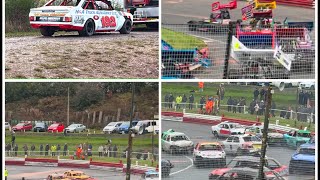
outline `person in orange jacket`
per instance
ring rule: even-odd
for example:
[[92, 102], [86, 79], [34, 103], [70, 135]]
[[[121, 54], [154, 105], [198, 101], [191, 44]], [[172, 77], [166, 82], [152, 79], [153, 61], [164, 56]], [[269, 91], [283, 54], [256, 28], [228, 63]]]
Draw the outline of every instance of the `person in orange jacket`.
[[212, 112], [213, 107], [214, 103], [213, 104], [212, 98], [208, 98], [208, 101], [206, 103], [206, 112], [207, 114], [211, 114]]
[[204, 84], [204, 82], [199, 82], [198, 84], [199, 88], [199, 92], [203, 92]]

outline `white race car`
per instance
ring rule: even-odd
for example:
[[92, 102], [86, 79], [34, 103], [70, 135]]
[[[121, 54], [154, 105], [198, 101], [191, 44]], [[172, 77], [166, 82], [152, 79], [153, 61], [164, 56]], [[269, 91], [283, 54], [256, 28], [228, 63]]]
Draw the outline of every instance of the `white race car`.
[[39, 29], [43, 36], [52, 36], [55, 32], [60, 31], [78, 31], [80, 36], [90, 36], [97, 32], [101, 32], [118, 31], [122, 34], [129, 34], [131, 31], [133, 22], [133, 18], [132, 14], [125, 12], [115, 10], [112, 6], [110, 1], [106, 0], [51, 0], [42, 7], [36, 8], [31, 8], [29, 15], [29, 20], [32, 28]]
[[193, 161], [195, 166], [198, 167], [210, 165], [216, 166], [223, 167], [226, 165], [226, 154], [222, 146], [219, 142], [200, 142], [196, 144], [196, 145], [193, 152]]
[[232, 135], [235, 135], [244, 134], [244, 130], [245, 128], [238, 123], [234, 123], [225, 121], [211, 127], [212, 134], [216, 137], [228, 137]]
[[176, 132], [171, 129], [167, 131], [162, 133], [161, 141], [162, 145], [162, 150], [165, 151], [169, 152], [170, 154], [181, 153], [187, 153], [191, 154], [193, 151], [194, 145], [192, 141], [183, 133], [181, 132]]

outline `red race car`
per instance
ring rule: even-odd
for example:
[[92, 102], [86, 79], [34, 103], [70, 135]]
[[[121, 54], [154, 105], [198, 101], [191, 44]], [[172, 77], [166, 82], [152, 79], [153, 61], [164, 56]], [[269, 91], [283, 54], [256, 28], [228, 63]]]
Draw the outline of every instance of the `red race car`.
[[48, 129], [48, 132], [63, 132], [65, 128], [63, 124], [61, 123], [54, 123], [50, 125]]

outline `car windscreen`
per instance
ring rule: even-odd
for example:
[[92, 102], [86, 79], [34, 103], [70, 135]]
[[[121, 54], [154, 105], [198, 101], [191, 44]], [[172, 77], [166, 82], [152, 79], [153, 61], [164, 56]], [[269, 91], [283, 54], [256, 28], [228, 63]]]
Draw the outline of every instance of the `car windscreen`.
[[123, 127], [131, 125], [130, 124], [130, 122], [125, 122], [123, 123], [122, 123], [120, 127]]
[[44, 123], [36, 123], [35, 126], [44, 126], [46, 124]]
[[176, 141], [185, 140], [189, 140], [187, 137], [183, 135], [178, 135], [180, 136], [175, 136], [171, 137], [171, 141]]
[[113, 126], [117, 124], [117, 122], [111, 122], [106, 126]]
[[15, 126], [24, 126], [25, 123], [20, 123]]
[[313, 155], [315, 155], [315, 149], [309, 148], [301, 148], [299, 151], [300, 154]]
[[245, 136], [247, 137], [243, 137], [244, 141], [246, 142], [257, 141], [261, 141], [261, 139], [255, 136]]
[[230, 126], [229, 124], [230, 128], [240, 128], [241, 126], [237, 124], [230, 124]]
[[311, 134], [309, 133], [298, 133], [298, 136], [301, 137], [309, 137], [307, 138], [311, 137]]
[[49, 127], [56, 127], [60, 124], [53, 124]]
[[73, 127], [77, 127], [79, 125], [75, 124], [72, 124], [68, 126], [69, 128]]
[[222, 149], [223, 148], [219, 145], [213, 144], [208, 144], [204, 145], [201, 145], [199, 148], [200, 151], [216, 151], [214, 150], [218, 151], [221, 151]]

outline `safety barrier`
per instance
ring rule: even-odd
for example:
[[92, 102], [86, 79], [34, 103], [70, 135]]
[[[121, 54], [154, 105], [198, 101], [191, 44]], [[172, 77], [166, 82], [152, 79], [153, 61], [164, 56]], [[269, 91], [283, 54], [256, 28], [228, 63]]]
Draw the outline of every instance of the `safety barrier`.
[[90, 168], [90, 161], [82, 160], [75, 160], [63, 159], [59, 159], [58, 164], [59, 167], [66, 167], [81, 168]]
[[[276, 0], [276, 3], [279, 4], [283, 5], [294, 6], [308, 8], [315, 8], [315, 1], [313, 0]], [[261, 3], [266, 2], [271, 2], [270, 0], [266, 1], [268, 0], [260, 0]]]
[[6, 157], [5, 160], [5, 164], [8, 165], [25, 165], [25, 158], [10, 157]]
[[221, 122], [221, 117], [219, 116], [206, 115], [198, 114], [188, 113], [184, 113], [183, 120], [183, 122], [190, 123], [202, 124], [206, 124], [215, 125]]
[[161, 115], [164, 116], [180, 117], [183, 117], [183, 113], [177, 112], [161, 112]]
[[25, 164], [23, 165], [30, 166], [44, 166], [57, 167], [58, 165], [58, 159], [50, 159], [34, 158], [25, 158]]

